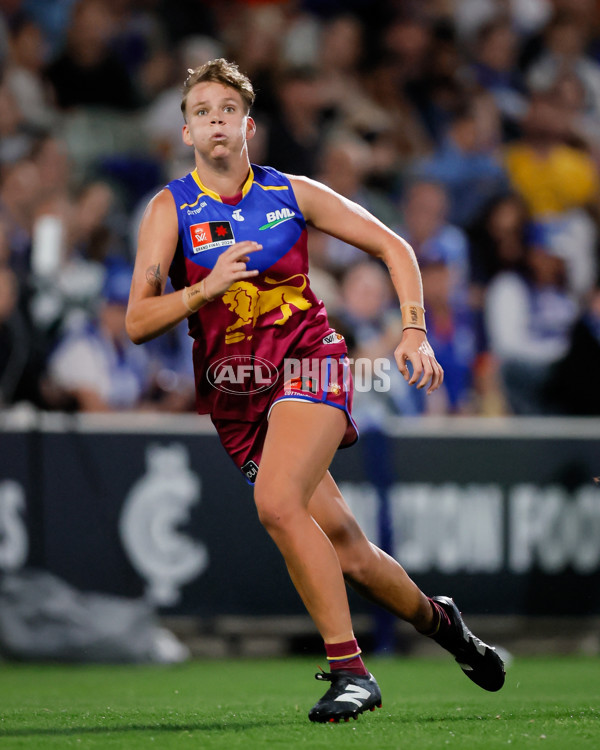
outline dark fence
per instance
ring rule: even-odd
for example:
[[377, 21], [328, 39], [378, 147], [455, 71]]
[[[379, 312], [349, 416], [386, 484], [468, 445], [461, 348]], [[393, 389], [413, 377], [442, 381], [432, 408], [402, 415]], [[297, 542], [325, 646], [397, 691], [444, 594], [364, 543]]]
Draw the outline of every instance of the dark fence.
[[[192, 416], [73, 417], [37, 414], [5, 416], [0, 437], [0, 571], [30, 566], [45, 568], [79, 588], [129, 596], [148, 595], [164, 612], [205, 616], [299, 614], [303, 610], [276, 549], [256, 519], [251, 488], [232, 465], [207, 420]], [[600, 421], [594, 420], [399, 420], [382, 432], [365, 433], [356, 447], [339, 452], [331, 470], [368, 535], [394, 554], [426, 592], [452, 594], [472, 613], [543, 615], [600, 614], [600, 489], [593, 480], [600, 472]], [[363, 606], [353, 598], [353, 609]]]

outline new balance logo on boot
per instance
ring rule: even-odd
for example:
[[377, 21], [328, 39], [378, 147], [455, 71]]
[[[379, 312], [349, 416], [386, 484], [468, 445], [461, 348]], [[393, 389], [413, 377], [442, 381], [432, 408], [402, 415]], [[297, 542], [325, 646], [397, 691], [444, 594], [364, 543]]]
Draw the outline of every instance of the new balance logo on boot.
[[357, 685], [349, 685], [345, 693], [336, 697], [335, 702], [348, 702], [353, 703], [359, 707], [362, 707], [366, 699], [370, 698], [371, 694], [369, 691]]
[[309, 712], [309, 720], [316, 722], [338, 722], [342, 720], [348, 721], [351, 717], [356, 719], [358, 715], [367, 710], [375, 710], [375, 707], [381, 707], [381, 693], [375, 678], [370, 674], [363, 676], [348, 671], [336, 670], [330, 673], [321, 672], [315, 675], [316, 679], [333, 683], [326, 693]]

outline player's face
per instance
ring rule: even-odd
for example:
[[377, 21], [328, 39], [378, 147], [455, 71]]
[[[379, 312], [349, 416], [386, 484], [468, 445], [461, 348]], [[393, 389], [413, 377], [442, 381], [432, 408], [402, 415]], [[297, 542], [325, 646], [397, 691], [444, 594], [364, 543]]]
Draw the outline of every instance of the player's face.
[[246, 141], [254, 135], [255, 127], [254, 121], [247, 115], [242, 97], [236, 90], [216, 82], [202, 82], [193, 87], [187, 96], [186, 111], [187, 122], [183, 127], [183, 139], [186, 144], [194, 147], [200, 156], [218, 160], [234, 156], [241, 156], [245, 149]]

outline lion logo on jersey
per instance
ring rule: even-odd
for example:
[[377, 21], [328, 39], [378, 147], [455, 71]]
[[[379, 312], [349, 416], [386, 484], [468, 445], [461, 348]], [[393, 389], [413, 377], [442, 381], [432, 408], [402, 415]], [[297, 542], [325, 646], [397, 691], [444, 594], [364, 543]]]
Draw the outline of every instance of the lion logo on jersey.
[[[235, 323], [227, 327], [225, 339], [227, 345], [251, 338], [253, 329], [259, 317], [278, 309], [282, 316], [274, 321], [274, 325], [284, 325], [296, 310], [308, 310], [313, 305], [301, 295], [307, 284], [307, 277], [302, 274], [296, 274], [282, 281], [283, 283], [268, 277], [264, 278], [266, 283], [275, 287], [271, 289], [260, 290], [252, 283], [245, 281], [238, 281], [226, 291], [222, 298], [224, 304], [228, 306], [230, 311], [236, 314], [238, 318]], [[297, 278], [303, 279], [300, 286], [295, 286], [287, 283]], [[250, 327], [250, 331], [241, 331], [237, 329]]]

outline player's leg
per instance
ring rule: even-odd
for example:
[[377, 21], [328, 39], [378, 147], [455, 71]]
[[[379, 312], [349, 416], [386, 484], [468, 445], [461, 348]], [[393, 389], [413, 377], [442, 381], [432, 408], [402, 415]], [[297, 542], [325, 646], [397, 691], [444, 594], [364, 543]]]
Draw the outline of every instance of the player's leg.
[[325, 641], [331, 643], [346, 641], [352, 637], [352, 626], [343, 577], [338, 558], [330, 541], [307, 510], [308, 502], [325, 474], [342, 437], [346, 424], [345, 414], [339, 410], [319, 404], [285, 400], [275, 404], [270, 417], [254, 493], [259, 518], [282, 553], [294, 584]]
[[334, 545], [345, 579], [361, 594], [410, 623], [421, 633], [430, 636], [451, 653], [469, 678], [485, 690], [496, 691], [504, 684], [504, 664], [495, 651], [472, 634], [465, 624], [454, 602], [449, 597], [427, 597], [420, 590], [397, 561], [368, 541], [328, 471], [316, 489], [309, 504], [309, 511]]
[[437, 618], [429, 600], [412, 580], [397, 561], [368, 540], [345, 501], [330, 473], [326, 472], [310, 500], [309, 511], [331, 541], [336, 551], [346, 581], [356, 590], [368, 599], [410, 623], [421, 633], [430, 633], [435, 629]]
[[[345, 584], [339, 560], [333, 545], [308, 511], [308, 504], [329, 465], [346, 429], [346, 416], [343, 411], [323, 404], [288, 400], [276, 402], [271, 413], [255, 487], [255, 501], [260, 519], [282, 554], [294, 585], [323, 638], [333, 673], [318, 677], [332, 682], [331, 688], [310, 712], [309, 717], [315, 721], [334, 721], [356, 715], [381, 703], [381, 695], [376, 682], [364, 667], [353, 632]], [[336, 669], [342, 663], [347, 669]]]

